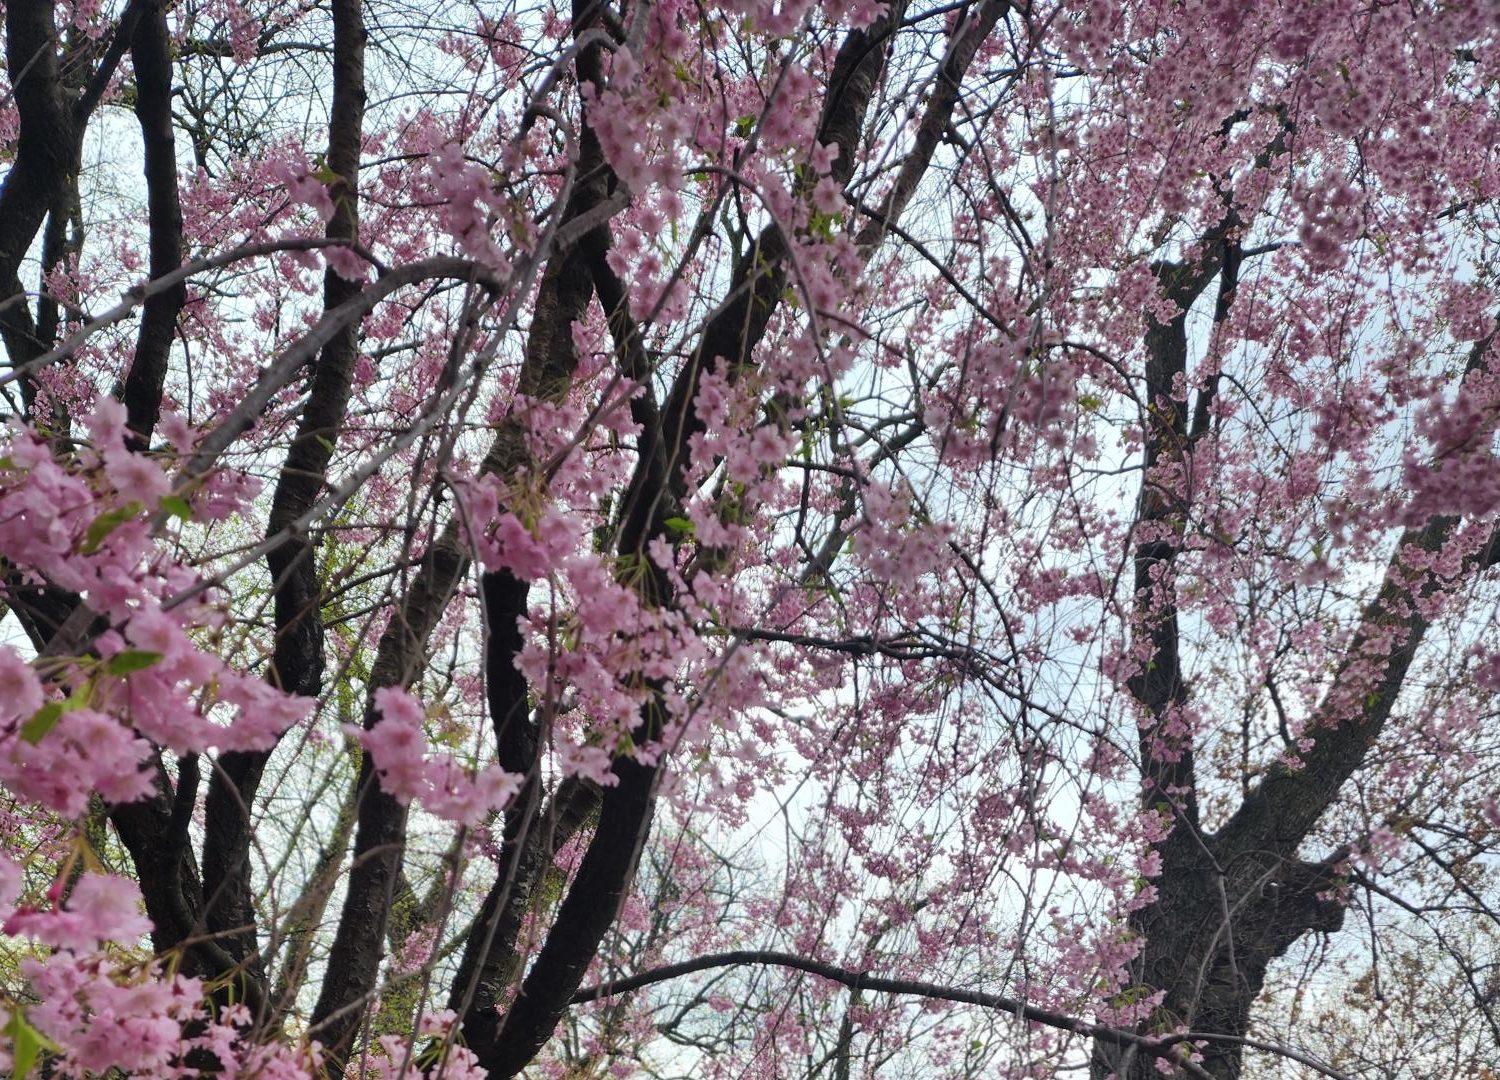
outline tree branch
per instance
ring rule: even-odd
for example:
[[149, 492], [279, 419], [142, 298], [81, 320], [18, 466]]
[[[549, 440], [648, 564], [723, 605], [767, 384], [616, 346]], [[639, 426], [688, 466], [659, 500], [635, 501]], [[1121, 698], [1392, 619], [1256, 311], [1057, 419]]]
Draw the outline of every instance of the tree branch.
[[[161, 3], [142, 3], [137, 0], [130, 8], [141, 9], [131, 45], [136, 82], [135, 110], [143, 141], [148, 210], [149, 270], [151, 278], [162, 278], [181, 268], [183, 256], [182, 217], [179, 199], [175, 142], [171, 112], [172, 59], [166, 19]], [[159, 418], [168, 362], [179, 314], [186, 298], [186, 284], [185, 279], [145, 299], [134, 357], [121, 391], [134, 449], [145, 449]]]
[[19, 269], [47, 214], [78, 172], [80, 148], [77, 128], [68, 109], [55, 48], [54, 7], [48, 0], [13, 0], [5, 5], [6, 60], [20, 121], [15, 157], [0, 188], [0, 301], [18, 301], [0, 304], [0, 330], [13, 366], [21, 365], [46, 349], [38, 339], [31, 311], [23, 300]]
[[1152, 1057], [1166, 1060], [1199, 1080], [1212, 1080], [1208, 1073], [1187, 1060], [1179, 1048], [1183, 1042], [1216, 1038], [1212, 1035], [1154, 1037], [1093, 1023], [1070, 1015], [1030, 1005], [1017, 998], [914, 980], [884, 978], [787, 953], [756, 950], [738, 950], [704, 956], [578, 990], [570, 1001], [575, 1005], [615, 996], [697, 972], [732, 966], [770, 966], [805, 972], [840, 984], [852, 990], [896, 994], [970, 1005], [1009, 1014], [1016, 1018], [1115, 1045], [1132, 1046]]

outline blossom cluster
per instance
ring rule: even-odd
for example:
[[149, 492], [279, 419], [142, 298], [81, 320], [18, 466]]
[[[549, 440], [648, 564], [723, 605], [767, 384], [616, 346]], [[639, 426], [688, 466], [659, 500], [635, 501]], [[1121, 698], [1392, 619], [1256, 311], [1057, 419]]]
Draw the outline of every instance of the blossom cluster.
[[[0, 855], [0, 930], [27, 949], [19, 966], [35, 1001], [29, 1005], [0, 1002], [0, 1067], [20, 1080], [45, 1052], [48, 1075], [70, 1080], [118, 1073], [167, 1080], [223, 1075], [270, 1080], [313, 1080], [323, 1074], [318, 1042], [261, 1043], [249, 1037], [256, 1019], [244, 1004], [215, 1006], [204, 981], [175, 973], [161, 964], [131, 958], [153, 926], [141, 913], [140, 888], [129, 878], [97, 871], [56, 879], [41, 904], [22, 903], [24, 867]], [[371, 1078], [406, 1075], [429, 1080], [482, 1080], [485, 1073], [463, 1046], [444, 1046], [456, 1017], [449, 1011], [427, 1014], [411, 1038], [382, 1037], [365, 1058], [363, 1076]]]
[[470, 827], [479, 826], [491, 812], [505, 808], [520, 788], [523, 778], [492, 764], [473, 772], [448, 753], [427, 753], [428, 741], [424, 729], [425, 715], [418, 701], [398, 687], [384, 687], [375, 692], [374, 703], [382, 718], [366, 730], [350, 725], [344, 729], [369, 752], [384, 791], [404, 804], [418, 799], [432, 815]]
[[0, 646], [0, 680], [8, 691], [0, 703], [0, 780], [18, 794], [70, 818], [82, 814], [93, 791], [112, 802], [129, 802], [152, 793], [154, 780], [146, 767], [155, 744], [183, 753], [271, 747], [282, 732], [306, 716], [312, 702], [284, 694], [262, 679], [239, 669], [195, 637], [222, 624], [221, 610], [201, 596], [196, 576], [156, 540], [176, 518], [217, 518], [234, 509], [222, 480], [177, 494], [157, 457], [126, 446], [123, 406], [103, 397], [87, 420], [93, 441], [70, 460], [57, 456], [47, 441], [28, 429], [12, 428], [0, 476], [0, 543], [14, 574], [74, 592], [102, 626], [74, 642], [84, 655], [47, 657], [30, 664], [11, 646]]

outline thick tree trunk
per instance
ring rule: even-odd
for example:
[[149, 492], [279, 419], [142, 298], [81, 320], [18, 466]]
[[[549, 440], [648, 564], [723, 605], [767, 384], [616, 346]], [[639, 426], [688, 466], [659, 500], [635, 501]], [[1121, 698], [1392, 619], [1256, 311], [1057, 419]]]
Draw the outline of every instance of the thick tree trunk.
[[[1304, 861], [1301, 851], [1342, 786], [1360, 766], [1389, 719], [1428, 624], [1419, 601], [1441, 585], [1428, 571], [1412, 573], [1407, 554], [1431, 555], [1447, 543], [1458, 519], [1438, 516], [1400, 536], [1377, 595], [1369, 604], [1308, 730], [1299, 768], [1275, 764], [1216, 833], [1200, 828], [1193, 733], [1171, 723], [1190, 698], [1183, 674], [1174, 574], [1193, 494], [1179, 489], [1193, 445], [1205, 434], [1216, 380], [1201, 389], [1192, 416], [1177, 391], [1188, 371], [1187, 311], [1217, 276], [1220, 282], [1214, 322], [1223, 322], [1233, 301], [1240, 256], [1234, 237], [1240, 224], [1233, 212], [1199, 244], [1205, 255], [1196, 264], [1162, 264], [1155, 268], [1163, 295], [1178, 304], [1180, 315], [1165, 325], [1151, 320], [1146, 336], [1146, 471], [1137, 508], [1135, 566], [1135, 634], [1151, 643], [1150, 657], [1128, 684], [1140, 709], [1141, 809], [1171, 813], [1172, 831], [1158, 847], [1162, 862], [1154, 902], [1131, 915], [1130, 926], [1144, 944], [1131, 969], [1130, 995], [1161, 994], [1160, 1003], [1139, 1029], [1145, 1035], [1187, 1030], [1243, 1038], [1270, 964], [1307, 932], [1335, 932], [1344, 922], [1335, 867], [1348, 857], [1342, 849], [1321, 862]], [[1118, 1044], [1098, 1042], [1093, 1049], [1093, 1079], [1145, 1080], [1161, 1076], [1155, 1063]], [[1219, 1080], [1241, 1077], [1243, 1048], [1229, 1041], [1202, 1045], [1203, 1069]], [[1484, 373], [1493, 333], [1474, 345], [1463, 377]], [[1477, 560], [1493, 564], [1493, 549]]]
[[[1137, 992], [1162, 991], [1163, 999], [1141, 1031], [1148, 1033], [1184, 1029], [1243, 1037], [1249, 1029], [1251, 1009], [1264, 984], [1268, 966], [1306, 932], [1332, 932], [1342, 927], [1344, 908], [1326, 895], [1337, 886], [1330, 866], [1279, 860], [1267, 853], [1264, 858], [1244, 858], [1224, 866], [1218, 844], [1211, 838], [1201, 845], [1181, 830], [1165, 844], [1163, 872], [1158, 880], [1158, 900], [1132, 918], [1131, 928], [1145, 940], [1144, 949], [1131, 968]], [[1100, 1042], [1095, 1047], [1092, 1075], [1097, 1080], [1113, 1075], [1122, 1080], [1160, 1080], [1157, 1062], [1119, 1045]], [[1218, 1080], [1234, 1080], [1242, 1075], [1242, 1048], [1233, 1042], [1204, 1044], [1202, 1067]]]

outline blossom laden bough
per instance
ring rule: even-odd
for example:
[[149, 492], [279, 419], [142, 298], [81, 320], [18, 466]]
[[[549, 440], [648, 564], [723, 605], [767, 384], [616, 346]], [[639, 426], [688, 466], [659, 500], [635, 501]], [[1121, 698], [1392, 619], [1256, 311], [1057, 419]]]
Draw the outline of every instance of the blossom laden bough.
[[[14, 1074], [170, 1076], [824, 1075], [1229, 1077], [1276, 1069], [1412, 1077], [1494, 1071], [1500, 1031], [1486, 972], [1496, 905], [1493, 697], [1497, 687], [1494, 229], [1500, 24], [1486, 4], [1101, 0], [1078, 3], [627, 0], [399, 13], [376, 0], [285, 8], [249, 0], [176, 6], [9, 1], [0, 120], [0, 334], [7, 356], [1, 477], [0, 903], [11, 950], [0, 956], [0, 1049]], [[1364, 1008], [1388, 1018], [1357, 1039], [1331, 1017]], [[1387, 1008], [1395, 978], [1431, 1010]]]

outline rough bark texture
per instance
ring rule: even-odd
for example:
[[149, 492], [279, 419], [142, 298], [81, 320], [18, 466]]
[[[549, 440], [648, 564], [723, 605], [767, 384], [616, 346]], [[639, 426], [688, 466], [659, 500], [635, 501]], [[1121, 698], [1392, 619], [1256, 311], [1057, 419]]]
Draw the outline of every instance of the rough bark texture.
[[[1216, 380], [1209, 380], [1192, 407], [1175, 395], [1190, 369], [1187, 313], [1217, 281], [1216, 321], [1228, 315], [1238, 279], [1240, 222], [1231, 213], [1199, 243], [1197, 261], [1154, 266], [1160, 292], [1182, 311], [1168, 322], [1149, 322], [1145, 340], [1145, 480], [1137, 505], [1133, 576], [1138, 640], [1149, 643], [1150, 661], [1128, 684], [1140, 711], [1141, 804], [1172, 815], [1154, 901], [1131, 918], [1145, 945], [1133, 968], [1134, 992], [1163, 995], [1142, 1034], [1182, 1027], [1243, 1036], [1270, 964], [1306, 933], [1338, 929], [1344, 910], [1328, 899], [1342, 852], [1308, 856], [1313, 829], [1386, 726], [1428, 625], [1411, 601], [1433, 586], [1405, 570], [1401, 550], [1437, 551], [1457, 523], [1440, 517], [1405, 533], [1333, 685], [1368, 659], [1376, 641], [1393, 640], [1353, 717], [1331, 695], [1300, 768], [1273, 767], [1216, 833], [1202, 826], [1194, 743], [1168, 734], [1176, 711], [1189, 703], [1173, 582], [1190, 504], [1169, 479], [1208, 430]], [[505, 819], [496, 879], [469, 931], [448, 1003], [462, 1014], [464, 1039], [493, 1077], [515, 1077], [550, 1039], [617, 915], [651, 827], [658, 769], [623, 756], [613, 764], [617, 784], [602, 791], [573, 779], [545, 800], [537, 756], [547, 734], [516, 663], [530, 586], [502, 569], [481, 575], [488, 710], [500, 765], [529, 779]], [[630, 317], [628, 289], [608, 267], [609, 225], [602, 223], [549, 256], [534, 299], [518, 390], [525, 398], [562, 401], [577, 374], [573, 327], [596, 297], [608, 319], [622, 376], [646, 389], [629, 402], [640, 432], [636, 468], [620, 505], [616, 553], [648, 572], [635, 578], [646, 605], [670, 605], [672, 587], [645, 554], [688, 495], [686, 448], [704, 426], [693, 407], [705, 371], [742, 378], [791, 284], [788, 237], [772, 224], [737, 251], [727, 290], [659, 406], [652, 389], [656, 362]], [[172, 118], [172, 49], [162, 0], [131, 0], [106, 47], [59, 43], [51, 4], [13, 0], [3, 16], [21, 133], [0, 192], [0, 301], [21, 301], [20, 265], [40, 235], [44, 266], [71, 251], [82, 133], [124, 51], [131, 51], [145, 158], [152, 278], [177, 270], [184, 258]], [[306, 973], [311, 953], [294, 941], [278, 995], [268, 1002], [251, 883], [252, 815], [268, 754], [225, 753], [209, 773], [202, 873], [187, 838], [201, 781], [196, 756], [156, 766], [156, 796], [110, 813], [138, 873], [159, 951], [180, 951], [183, 972], [224, 980], [275, 1024]], [[403, 873], [407, 809], [379, 789], [370, 757], [362, 754], [357, 789], [290, 929], [301, 934], [319, 919], [351, 836], [354, 861], [311, 1031], [327, 1048], [329, 1075], [341, 1075], [378, 982], [397, 899], [412, 893]], [[270, 677], [285, 690], [314, 696], [322, 690], [325, 642], [316, 543], [291, 527], [320, 499], [347, 416], [360, 337], [357, 318], [333, 332], [309, 369], [308, 399], [277, 483], [268, 526], [276, 634]], [[905, 155], [855, 243], [866, 254], [897, 226], [961, 103], [964, 78], [981, 45], [1011, 9], [1007, 0], [981, 0], [958, 14]], [[429, 638], [470, 567], [458, 525], [450, 525], [416, 565], [376, 652], [363, 722], [375, 724], [374, 690], [410, 684], [424, 668]], [[360, 0], [333, 0], [333, 93], [327, 165], [337, 177], [329, 238], [357, 240], [365, 30]], [[847, 185], [906, 3], [896, 0], [875, 25], [845, 37], [832, 66], [817, 141], [838, 146], [831, 177]], [[154, 294], [144, 303], [133, 364], [120, 386], [135, 447], [146, 447], [156, 426], [185, 285]], [[587, 850], [528, 971], [521, 933], [559, 846], [592, 824]], [[41, 650], [81, 604], [68, 592], [6, 576], [4, 599]], [[0, 334], [14, 366], [48, 349], [63, 320], [53, 301], [0, 307]], [[560, 223], [600, 210], [617, 187], [585, 114], [579, 117], [576, 182]], [[1159, 1076], [1158, 1063], [1129, 1040], [1097, 1035], [1092, 1073], [1136, 1080]], [[532, 467], [523, 417], [503, 417], [482, 470], [507, 480]], [[1225, 1041], [1204, 1048], [1203, 1070], [1221, 1080], [1242, 1075], [1241, 1048]], [[590, 38], [574, 59], [577, 82], [603, 86], [602, 47]], [[664, 709], [657, 694], [642, 708], [634, 739], [648, 743], [662, 731]], [[359, 286], [327, 273], [323, 308], [332, 313], [360, 294]], [[575, 35], [604, 28], [607, 15], [589, 0], [574, 3]], [[63, 64], [73, 48], [99, 50], [94, 66]], [[854, 973], [850, 987], [875, 986]]]

